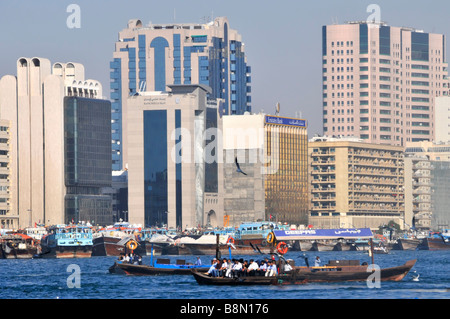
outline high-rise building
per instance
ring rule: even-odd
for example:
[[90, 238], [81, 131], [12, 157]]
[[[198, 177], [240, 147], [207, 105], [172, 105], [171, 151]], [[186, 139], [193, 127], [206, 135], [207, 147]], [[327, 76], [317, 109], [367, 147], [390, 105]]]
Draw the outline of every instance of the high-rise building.
[[[252, 221], [272, 221], [285, 222], [291, 224], [307, 224], [308, 218], [308, 173], [307, 158], [308, 146], [306, 121], [302, 119], [290, 118], [261, 114], [246, 114], [235, 116], [223, 116], [224, 180], [224, 224], [237, 227], [240, 223]], [[243, 173], [238, 172], [238, 164]]]
[[151, 24], [144, 26], [141, 20], [130, 20], [127, 28], [119, 32], [118, 38], [110, 65], [111, 71], [112, 129], [112, 160], [113, 170], [120, 170], [126, 167], [128, 162], [127, 155], [127, 97], [143, 91], [166, 91], [168, 85], [195, 84], [203, 84], [209, 86], [212, 90], [207, 97], [224, 99], [224, 114], [241, 114], [251, 110], [250, 104], [251, 100], [250, 92], [251, 70], [247, 64], [244, 46], [241, 36], [237, 31], [230, 28], [227, 18], [219, 17], [208, 23], [202, 24]]
[[10, 154], [11, 150], [10, 145], [10, 122], [6, 120], [0, 120], [0, 228], [7, 229], [18, 229], [18, 215], [13, 212], [11, 208], [10, 193], [11, 180], [10, 159]]
[[448, 208], [450, 204], [450, 199], [448, 195], [448, 190], [450, 187], [450, 144], [426, 142], [414, 142], [407, 143], [405, 151], [405, 220], [417, 229], [427, 230], [431, 229], [439, 231], [450, 226], [450, 214]]
[[433, 141], [436, 143], [446, 143], [450, 142], [450, 96], [442, 96], [440, 97], [436, 97], [435, 102], [435, 135]]
[[386, 225], [392, 220], [403, 226], [404, 210], [404, 178], [403, 147], [368, 143], [356, 138], [342, 138], [316, 137], [309, 141], [310, 169], [310, 194], [311, 208], [309, 223], [318, 228], [327, 228], [368, 227], [376, 229], [382, 225]]
[[75, 63], [55, 63], [52, 67], [48, 59], [38, 58], [20, 58], [17, 62], [17, 76], [6, 75], [0, 79], [0, 118], [9, 121], [10, 166], [9, 204], [12, 215], [18, 216], [20, 227], [30, 226], [37, 222], [49, 224], [59, 224], [82, 220], [102, 224], [111, 211], [109, 197], [101, 196], [99, 192], [101, 186], [111, 185], [110, 157], [111, 129], [110, 102], [102, 99], [100, 82], [93, 80], [85, 80], [83, 65]]
[[220, 100], [206, 98], [211, 91], [206, 85], [193, 85], [169, 85], [171, 92], [141, 92], [128, 98], [127, 103], [129, 107], [127, 121], [134, 124], [128, 126], [129, 143], [127, 145], [129, 167], [128, 174], [128, 213], [130, 222], [150, 226], [166, 224], [170, 227], [184, 228], [210, 225], [214, 227], [222, 225], [223, 216], [222, 191], [223, 186], [222, 165], [219, 156], [222, 152], [219, 134], [221, 127]]
[[448, 76], [446, 56], [446, 40], [444, 35], [428, 33], [412, 28], [392, 27], [383, 23], [377, 24], [364, 22], [322, 26], [323, 79], [323, 129], [325, 135], [358, 136], [366, 142], [396, 145], [403, 145], [407, 142], [427, 140], [432, 141], [434, 137], [435, 123], [434, 111], [435, 99], [448, 93]]

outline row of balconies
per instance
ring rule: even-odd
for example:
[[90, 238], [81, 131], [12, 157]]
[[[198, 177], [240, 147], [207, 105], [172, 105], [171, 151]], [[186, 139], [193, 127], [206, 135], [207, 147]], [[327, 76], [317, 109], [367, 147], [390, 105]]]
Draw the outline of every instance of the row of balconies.
[[372, 204], [365, 203], [363, 204], [358, 203], [354, 203], [350, 205], [349, 206], [350, 209], [373, 210], [380, 210], [378, 211], [387, 210], [392, 210], [390, 211], [398, 210], [400, 207], [405, 205], [402, 202], [400, 206], [399, 206], [395, 204], [384, 204], [386, 203]]
[[393, 197], [395, 196], [385, 196], [387, 195], [378, 196], [377, 194], [370, 196], [365, 195], [353, 196], [352, 195], [348, 196], [348, 199], [351, 200], [365, 202], [398, 202], [399, 200], [403, 200], [403, 196]]
[[413, 169], [417, 169], [430, 170], [433, 168], [431, 165], [427, 165], [425, 163], [426, 163], [430, 164], [428, 163], [430, 162], [427, 162], [418, 164], [413, 164], [412, 167]]
[[395, 185], [402, 184], [404, 179], [395, 177], [390, 178], [386, 177], [365, 177], [355, 176], [353, 177], [349, 176], [349, 182], [358, 183], [376, 184], [385, 185]]
[[[359, 184], [358, 187], [349, 187], [348, 190], [351, 191], [361, 193], [373, 193], [390, 194], [399, 192], [395, 187], [379, 187], [371, 185], [371, 186], [362, 185], [366, 187], [363, 187]], [[401, 191], [400, 191], [401, 194], [403, 192]]]
[[349, 172], [352, 173], [364, 174], [373, 175], [403, 175], [403, 170], [399, 170], [398, 172], [395, 170], [393, 171], [389, 169], [383, 169], [377, 168], [377, 169], [357, 168], [349, 168]]
[[361, 166], [373, 166], [378, 167], [382, 166], [386, 167], [403, 167], [403, 162], [388, 161], [380, 160], [382, 161], [372, 160], [365, 160], [349, 159], [348, 163], [357, 164]]
[[312, 181], [311, 181], [313, 184], [318, 183], [324, 183], [335, 182], [336, 179], [334, 178], [321, 178], [317, 179], [312, 179]]
[[366, 157], [391, 158], [398, 159], [403, 158], [403, 157], [402, 153], [398, 153], [396, 152], [392, 153], [387, 151], [364, 151], [360, 150], [356, 151], [349, 149], [348, 154], [351, 154], [360, 157]]

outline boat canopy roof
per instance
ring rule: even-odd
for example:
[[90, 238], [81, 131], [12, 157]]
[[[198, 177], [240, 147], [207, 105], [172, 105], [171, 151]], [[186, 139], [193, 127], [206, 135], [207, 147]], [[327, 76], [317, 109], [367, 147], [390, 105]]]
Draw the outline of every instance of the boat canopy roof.
[[373, 238], [373, 234], [370, 228], [349, 228], [345, 229], [316, 229], [294, 230], [274, 230], [273, 232], [275, 236], [278, 241], [283, 240], [308, 240], [331, 239], [364, 239]]

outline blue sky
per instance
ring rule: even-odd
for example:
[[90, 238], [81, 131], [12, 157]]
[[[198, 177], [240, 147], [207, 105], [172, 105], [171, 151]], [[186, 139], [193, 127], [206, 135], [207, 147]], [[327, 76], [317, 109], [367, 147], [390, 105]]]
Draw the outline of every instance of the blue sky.
[[[381, 10], [381, 20], [393, 26], [410, 26], [430, 32], [450, 34], [450, 1], [445, 0], [421, 1], [412, 0], [370, 1], [358, 0], [286, 1], [248, 0], [167, 0], [163, 1], [141, 0], [40, 0], [18, 0], [12, 1], [0, 0], [0, 30], [1, 42], [0, 77], [7, 74], [16, 74], [16, 62], [19, 57], [44, 57], [53, 62], [78, 62], [85, 65], [86, 77], [102, 81], [104, 93], [109, 99], [109, 63], [119, 31], [126, 27], [128, 20], [135, 18], [141, 19], [145, 23], [201, 23], [205, 17], [226, 16], [230, 22], [230, 27], [239, 31], [246, 46], [248, 62], [252, 67], [252, 106], [254, 113], [263, 110], [267, 113], [274, 113], [276, 102], [281, 103], [281, 115], [293, 117], [296, 111], [302, 111], [302, 117], [309, 121], [309, 135], [322, 132], [321, 99], [321, 26], [329, 24], [357, 20], [366, 20], [370, 14], [366, 11], [369, 4], [378, 4]], [[81, 10], [81, 29], [69, 29], [65, 23], [69, 15], [66, 11], [67, 6], [73, 3], [79, 5]]]

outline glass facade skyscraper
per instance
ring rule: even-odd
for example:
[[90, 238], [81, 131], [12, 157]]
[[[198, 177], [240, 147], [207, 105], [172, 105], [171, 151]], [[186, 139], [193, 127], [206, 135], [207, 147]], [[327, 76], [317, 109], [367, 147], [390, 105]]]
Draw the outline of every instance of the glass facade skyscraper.
[[110, 196], [101, 195], [101, 188], [111, 186], [110, 153], [110, 102], [105, 100], [75, 97], [64, 97], [64, 138], [65, 156], [64, 163], [66, 192], [65, 197], [65, 223], [76, 222], [83, 220], [104, 225], [111, 222], [111, 200]]
[[212, 88], [209, 98], [224, 99], [223, 114], [242, 114], [247, 111], [251, 111], [251, 85], [251, 68], [247, 64], [244, 46], [240, 34], [235, 30], [229, 28], [229, 24], [226, 18], [218, 18], [206, 24], [181, 24], [153, 25], [143, 26], [141, 20], [130, 20], [127, 28], [121, 31], [116, 46], [110, 66], [112, 113], [112, 164], [113, 170], [119, 170], [127, 166], [127, 97], [138, 92], [151, 91], [166, 91], [167, 85], [194, 84], [203, 84]]

